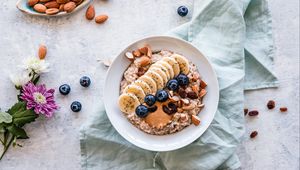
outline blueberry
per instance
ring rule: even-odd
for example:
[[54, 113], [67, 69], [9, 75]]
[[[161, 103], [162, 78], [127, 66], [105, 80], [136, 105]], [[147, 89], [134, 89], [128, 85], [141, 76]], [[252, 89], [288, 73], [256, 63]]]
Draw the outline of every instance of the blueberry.
[[72, 103], [70, 107], [73, 112], [79, 112], [81, 110], [82, 106], [80, 102], [76, 101], [72, 102]]
[[185, 6], [180, 6], [179, 8], [178, 6], [177, 13], [182, 17], [183, 17], [187, 15], [188, 13], [188, 8]]
[[167, 92], [168, 91], [162, 90], [158, 90], [160, 91], [157, 91], [156, 95], [157, 101], [162, 102], [166, 101], [167, 100], [169, 96]]
[[179, 87], [178, 81], [176, 79], [172, 79], [168, 81], [167, 86], [168, 89], [174, 91], [176, 91]]
[[156, 100], [155, 96], [150, 94], [149, 94], [145, 96], [144, 101], [148, 106], [151, 106], [155, 104]]
[[91, 81], [89, 77], [85, 76], [84, 76], [80, 78], [80, 82], [81, 86], [86, 87], [88, 87], [91, 83]]
[[178, 82], [180, 86], [184, 86], [189, 84], [189, 78], [184, 74], [179, 74], [176, 79], [177, 79]]
[[147, 116], [149, 111], [148, 112], [148, 108], [144, 105], [139, 105], [136, 109], [135, 111], [137, 116], [143, 118]]
[[69, 85], [68, 84], [64, 84], [59, 87], [59, 91], [62, 95], [66, 95], [70, 93], [71, 89]]

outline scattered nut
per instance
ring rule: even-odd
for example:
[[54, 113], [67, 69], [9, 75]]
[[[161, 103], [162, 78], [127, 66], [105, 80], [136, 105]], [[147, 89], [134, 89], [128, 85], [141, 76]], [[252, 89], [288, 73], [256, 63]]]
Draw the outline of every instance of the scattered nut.
[[275, 101], [271, 100], [269, 100], [267, 104], [268, 109], [272, 109], [275, 108]]
[[248, 109], [246, 107], [244, 110], [244, 115], [246, 116], [248, 113]]
[[206, 94], [207, 93], [205, 89], [201, 89], [199, 95], [200, 98], [204, 97]]
[[200, 82], [200, 87], [203, 89], [207, 86], [206, 81], [205, 83], [202, 79]]
[[141, 57], [142, 54], [141, 53], [139, 50], [136, 50], [132, 52], [135, 57]]
[[147, 49], [147, 54], [146, 54], [150, 59], [152, 56], [152, 51], [150, 46], [148, 45], [146, 45]]
[[191, 119], [193, 124], [197, 126], [201, 123], [199, 122], [201, 122], [199, 117], [195, 115], [192, 115]]
[[95, 22], [99, 24], [104, 23], [108, 18], [108, 16], [106, 15], [100, 15], [95, 18]]
[[47, 47], [44, 45], [40, 45], [38, 52], [38, 56], [41, 60], [44, 59], [45, 59], [47, 52]]
[[188, 121], [188, 116], [186, 114], [182, 113], [181, 115], [180, 113], [180, 120], [181, 122], [185, 122]]
[[197, 93], [198, 95], [199, 91], [199, 86], [197, 85], [193, 85], [192, 88], [193, 92]]
[[181, 99], [177, 96], [173, 96], [169, 98], [171, 99], [169, 100], [176, 102], [180, 100]]
[[93, 5], [91, 5], [87, 8], [86, 13], [86, 19], [90, 20], [94, 19], [95, 15], [95, 10]]
[[130, 61], [133, 61], [134, 59], [134, 57], [132, 53], [130, 52], [126, 52], [125, 55]]
[[147, 55], [148, 51], [148, 49], [145, 45], [145, 47], [139, 48], [139, 50], [142, 54]]
[[251, 111], [247, 114], [250, 116], [256, 116], [260, 113], [256, 110], [252, 110], [254, 111]]
[[253, 131], [252, 133], [251, 131], [250, 138], [255, 138], [258, 134], [258, 132], [257, 131]]
[[[56, 0], [56, 2], [60, 4], [64, 4], [70, 2], [70, 0]], [[39, 1], [42, 2], [42, 0]]]
[[139, 58], [136, 58], [134, 62], [136, 63], [134, 64], [138, 64], [136, 65], [143, 67], [148, 65], [152, 62], [151, 61], [148, 57], [144, 56], [143, 56]]
[[191, 110], [195, 108], [195, 106], [192, 102], [191, 104], [187, 106], [183, 106], [182, 109], [185, 110]]
[[289, 109], [286, 107], [280, 107], [280, 111], [283, 112], [285, 112]]

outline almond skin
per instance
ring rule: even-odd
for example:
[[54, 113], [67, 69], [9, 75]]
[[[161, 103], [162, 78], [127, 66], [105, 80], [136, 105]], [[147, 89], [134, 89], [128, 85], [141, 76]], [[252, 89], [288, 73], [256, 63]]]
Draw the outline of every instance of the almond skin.
[[44, 4], [47, 8], [59, 8], [60, 5], [55, 1], [51, 1]]
[[27, 3], [28, 5], [32, 7], [33, 6], [39, 2], [39, 0], [28, 0]]
[[69, 2], [65, 4], [64, 7], [64, 11], [66, 11], [68, 13], [72, 12], [76, 7], [76, 6], [75, 2]]
[[70, 0], [56, 0], [56, 2], [60, 4], [64, 4], [70, 2]]
[[94, 19], [95, 15], [95, 10], [93, 5], [91, 5], [87, 8], [86, 13], [86, 19], [90, 20]]
[[64, 11], [64, 4], [60, 4], [59, 9], [59, 11]]
[[44, 3], [51, 1], [52, 0], [39, 0], [39, 2]]
[[99, 24], [104, 23], [108, 18], [108, 16], [106, 15], [100, 15], [95, 18], [95, 22]]
[[[44, 59], [45, 59], [47, 52], [47, 47], [44, 45], [40, 45], [38, 52], [38, 55], [41, 60]], [[56, 10], [58, 10], [57, 8]]]
[[35, 4], [37, 5], [33, 5], [35, 6], [33, 7], [35, 11], [39, 12], [40, 13], [45, 13], [46, 9], [47, 9], [44, 5], [40, 4]]

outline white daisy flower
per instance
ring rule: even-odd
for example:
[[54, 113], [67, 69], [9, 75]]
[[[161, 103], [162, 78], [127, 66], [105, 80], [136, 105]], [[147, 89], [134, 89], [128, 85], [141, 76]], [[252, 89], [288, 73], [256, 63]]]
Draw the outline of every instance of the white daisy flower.
[[32, 75], [31, 77], [29, 72], [25, 70], [26, 71], [22, 70], [23, 71], [19, 70], [15, 73], [10, 75], [10, 78], [12, 82], [15, 86], [19, 88], [28, 83], [32, 78]]
[[42, 60], [36, 57], [30, 57], [32, 58], [28, 58], [23, 61], [23, 65], [21, 65], [21, 67], [29, 71], [33, 71], [34, 73], [38, 74], [38, 75], [42, 73], [49, 72], [49, 63], [48, 63], [44, 60]]

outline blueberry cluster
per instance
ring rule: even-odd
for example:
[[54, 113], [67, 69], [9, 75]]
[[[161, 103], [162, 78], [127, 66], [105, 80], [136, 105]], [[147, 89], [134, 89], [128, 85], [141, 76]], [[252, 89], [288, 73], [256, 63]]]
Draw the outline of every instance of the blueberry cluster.
[[[144, 101], [147, 105], [148, 106], [146, 106], [142, 104], [137, 107], [135, 111], [137, 116], [143, 118], [145, 118], [150, 112], [154, 112], [157, 110], [157, 106], [153, 105], [157, 102], [156, 101], [160, 102], [164, 102], [168, 100], [169, 96], [169, 94], [166, 90], [162, 89], [163, 90], [158, 90], [155, 95], [149, 94], [145, 96]], [[176, 78], [172, 79], [167, 82], [166, 88], [171, 91], [176, 91], [178, 90], [180, 86], [187, 86], [189, 83], [189, 79], [187, 76], [187, 75], [180, 73]], [[170, 103], [166, 106], [164, 105], [162, 110], [168, 114], [172, 114], [177, 112], [177, 107], [174, 103]]]
[[[68, 95], [70, 93], [71, 89], [70, 85], [66, 84], [64, 84], [59, 87], [59, 92], [63, 95]], [[76, 101], [72, 102], [72, 103], [70, 107], [73, 112], [79, 112], [81, 110], [82, 106], [80, 102], [79, 101]], [[84, 76], [80, 78], [80, 85], [84, 87], [89, 87], [91, 83], [91, 81], [89, 77], [85, 76]]]

